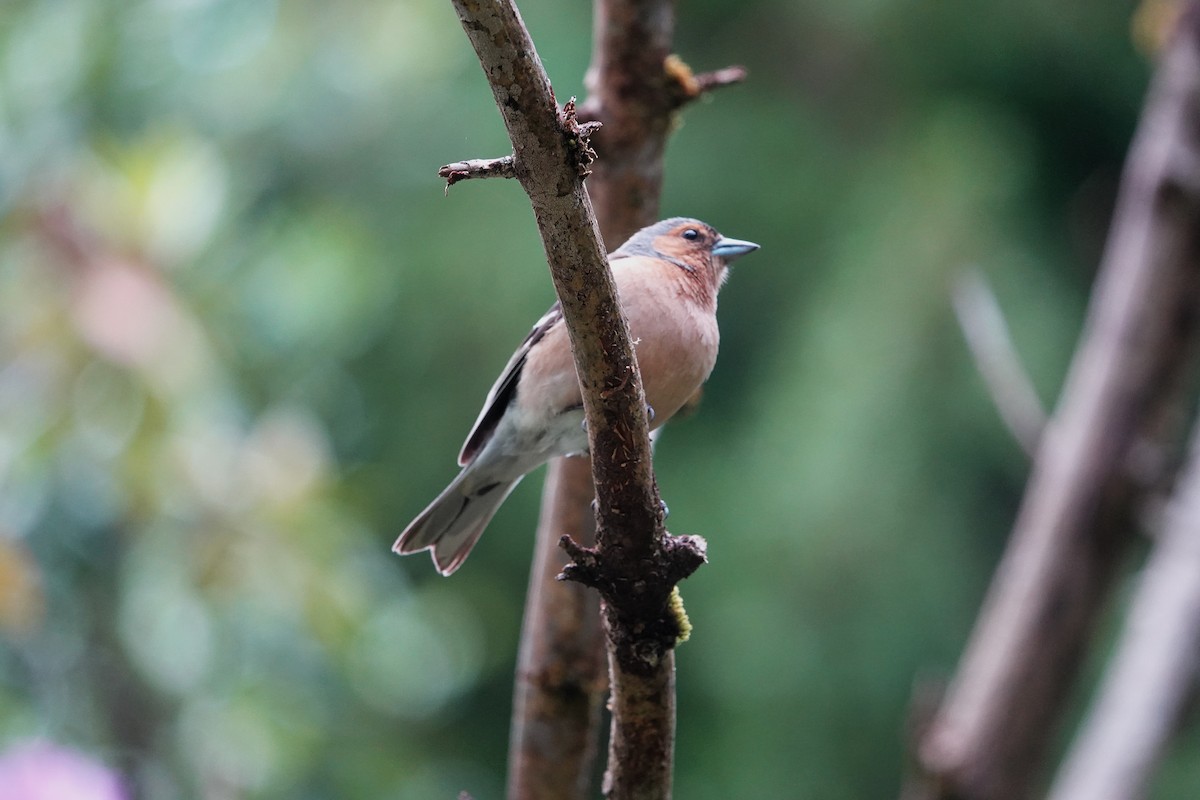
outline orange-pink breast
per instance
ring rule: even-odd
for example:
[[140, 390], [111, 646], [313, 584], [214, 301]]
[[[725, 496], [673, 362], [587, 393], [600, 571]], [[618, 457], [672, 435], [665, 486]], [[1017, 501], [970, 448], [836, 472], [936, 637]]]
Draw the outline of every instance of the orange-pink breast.
[[[652, 428], [662, 424], [681, 408], [710, 375], [716, 360], [719, 341], [715, 312], [715, 289], [696, 285], [693, 281], [708, 281], [708, 270], [692, 274], [668, 262], [641, 257], [614, 260], [613, 271], [622, 306], [630, 325], [648, 404], [655, 410]], [[519, 401], [524, 410], [537, 413], [556, 414], [582, 403], [565, 325], [559, 324], [531, 349], [523, 369]]]
[[660, 425], [678, 411], [705, 381], [715, 365], [719, 342], [719, 336], [715, 313], [715, 290], [708, 285], [707, 270], [690, 273], [669, 262], [639, 257], [619, 260], [612, 265], [623, 308], [629, 321], [648, 404], [656, 411], [652, 427]]

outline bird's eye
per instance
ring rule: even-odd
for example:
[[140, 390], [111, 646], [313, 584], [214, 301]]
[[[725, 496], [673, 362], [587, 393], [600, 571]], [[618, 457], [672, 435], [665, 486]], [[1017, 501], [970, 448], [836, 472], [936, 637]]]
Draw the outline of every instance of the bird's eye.
[[695, 229], [689, 228], [682, 232], [682, 237], [690, 241], [694, 241], [700, 238], [701, 235], [699, 231]]

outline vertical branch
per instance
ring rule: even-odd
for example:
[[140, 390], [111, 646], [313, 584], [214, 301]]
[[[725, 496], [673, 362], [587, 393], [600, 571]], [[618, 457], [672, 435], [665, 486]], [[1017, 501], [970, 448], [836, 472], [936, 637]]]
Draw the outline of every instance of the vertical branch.
[[658, 218], [663, 176], [663, 158], [677, 109], [711, 91], [743, 81], [747, 73], [740, 65], [695, 75], [689, 66], [671, 52], [675, 21], [674, 0], [596, 0], [594, 15], [593, 54], [585, 80], [589, 96], [580, 111], [581, 118], [600, 120], [604, 125], [594, 139], [604, 158], [596, 163], [589, 187], [606, 240], [614, 245]]
[[[599, 0], [595, 3], [592, 59], [586, 78], [588, 96], [580, 115], [604, 123], [594, 140], [604, 157], [596, 163], [589, 185], [607, 241], [620, 242], [659, 217], [665, 150], [677, 110], [706, 91], [742, 81], [746, 72], [738, 66], [697, 78], [683, 61], [671, 54], [675, 22], [674, 0]], [[613, 719], [604, 789], [605, 797], [666, 797], [670, 795], [675, 723], [675, 679], [674, 642], [669, 642], [650, 658], [624, 659], [610, 648], [609, 669], [613, 690]], [[661, 786], [645, 785], [638, 778], [646, 774], [662, 775]]]
[[[595, 0], [592, 60], [585, 79], [588, 95], [582, 114], [604, 123], [595, 141], [605, 156], [596, 164], [589, 186], [606, 241], [615, 245], [658, 218], [663, 178], [663, 158], [673, 110], [664, 100], [666, 75], [663, 65], [669, 54], [674, 31], [674, 0]], [[603, 790], [606, 797], [632, 797], [635, 786], [623, 786], [640, 774], [659, 774], [658, 787], [650, 786], [650, 797], [670, 797], [675, 729], [674, 652], [667, 648], [660, 665], [646, 681], [627, 675], [619, 660], [610, 655], [608, 665], [613, 688], [612, 729], [610, 733], [608, 763]]]
[[581, 584], [555, 580], [567, 562], [558, 542], [564, 534], [588, 547], [594, 544], [595, 522], [590, 503], [594, 495], [590, 463], [588, 458], [559, 458], [548, 466], [528, 588], [515, 681], [507, 795], [510, 800], [582, 800], [593, 796], [592, 777], [599, 746], [602, 704], [608, 687], [598, 594]]
[[606, 240], [615, 245], [658, 218], [663, 178], [663, 157], [670, 129], [672, 112], [670, 76], [664, 66], [670, 53], [675, 21], [673, 0], [595, 0], [592, 59], [585, 80], [588, 96], [580, 115], [604, 123], [595, 140], [605, 157], [595, 165], [589, 187]]
[[1135, 443], [1165, 416], [1163, 411], [1177, 402], [1196, 322], [1200, 260], [1200, 67], [1200, 15], [1194, 5], [1187, 11], [1154, 79], [1124, 173], [1119, 200], [1081, 344], [1074, 358], [1058, 409], [1041, 442], [1013, 535], [947, 697], [919, 746], [919, 759], [928, 779], [923, 797], [1016, 800], [1029, 795], [1121, 553], [1125, 551], [1138, 490], [1128, 470]]

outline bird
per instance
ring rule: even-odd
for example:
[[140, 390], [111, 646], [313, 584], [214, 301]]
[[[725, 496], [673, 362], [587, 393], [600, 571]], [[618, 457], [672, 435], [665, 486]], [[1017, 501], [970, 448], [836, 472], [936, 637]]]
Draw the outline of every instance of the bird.
[[[525, 475], [554, 457], [586, 453], [588, 445], [581, 392], [560, 304], [556, 302], [524, 339], [492, 387], [457, 459], [462, 472], [401, 532], [392, 549], [402, 555], [430, 550], [437, 571], [448, 577], [460, 567], [502, 503]], [[729, 263], [759, 248], [758, 244], [722, 236], [711, 226], [694, 218], [674, 217], [641, 229], [608, 256], [621, 308], [627, 319], [641, 373], [651, 431], [665, 423], [697, 392], [713, 370], [718, 352], [717, 294], [727, 277]]]

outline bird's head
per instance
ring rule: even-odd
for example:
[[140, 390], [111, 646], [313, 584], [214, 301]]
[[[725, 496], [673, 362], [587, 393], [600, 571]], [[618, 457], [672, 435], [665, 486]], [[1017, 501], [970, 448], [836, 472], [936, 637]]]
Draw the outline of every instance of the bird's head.
[[660, 258], [670, 262], [696, 276], [707, 278], [713, 288], [719, 287], [726, 277], [728, 264], [736, 259], [757, 249], [759, 244], [722, 236], [711, 226], [696, 219], [677, 217], [664, 220], [640, 230], [612, 254], [612, 258], [627, 256], [646, 256]]

